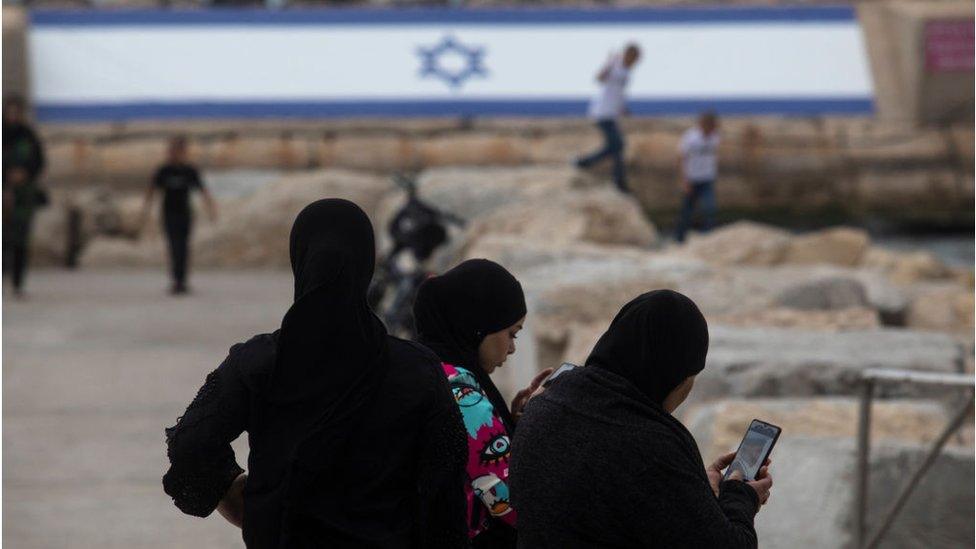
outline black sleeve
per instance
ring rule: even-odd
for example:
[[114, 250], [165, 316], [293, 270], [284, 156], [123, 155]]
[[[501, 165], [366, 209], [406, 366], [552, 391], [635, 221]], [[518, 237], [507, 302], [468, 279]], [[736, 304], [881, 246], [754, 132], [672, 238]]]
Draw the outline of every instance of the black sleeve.
[[719, 505], [729, 521], [753, 529], [754, 518], [759, 508], [759, 501], [757, 493], [747, 483], [737, 480], [730, 480], [721, 482], [718, 499]]
[[248, 392], [229, 357], [220, 367], [209, 374], [196, 396], [173, 427], [166, 429], [166, 438], [170, 468], [162, 479], [165, 492], [172, 497], [176, 506], [185, 513], [202, 517], [208, 516], [217, 506], [234, 480], [244, 470], [237, 464], [231, 444], [245, 429], [248, 407]]
[[421, 526], [423, 539], [420, 546], [427, 548], [463, 548], [468, 546], [468, 540], [466, 520], [467, 504], [464, 488], [466, 482], [467, 438], [460, 413], [446, 378], [437, 363], [432, 382], [433, 388], [432, 405], [424, 428], [419, 477], [422, 508]]
[[[720, 497], [716, 498], [711, 488], [701, 475], [689, 469], [690, 461], [682, 464], [679, 458], [678, 463], [662, 464], [659, 460], [652, 469], [653, 473], [645, 472], [641, 490], [643, 495], [635, 500], [642, 502], [633, 518], [639, 524], [646, 523], [647, 516], [668, 516], [674, 527], [668, 530], [674, 534], [674, 539], [664, 540], [660, 538], [661, 530], [659, 524], [651, 525], [649, 529], [638, 528], [637, 534], [643, 547], [671, 546], [692, 547], [715, 547], [756, 549], [757, 537], [753, 524], [754, 517], [758, 509], [758, 497], [753, 489], [741, 481], [725, 481], [720, 487]], [[657, 494], [653, 497], [647, 497], [646, 493]], [[646, 520], [640, 522], [642, 515]]]

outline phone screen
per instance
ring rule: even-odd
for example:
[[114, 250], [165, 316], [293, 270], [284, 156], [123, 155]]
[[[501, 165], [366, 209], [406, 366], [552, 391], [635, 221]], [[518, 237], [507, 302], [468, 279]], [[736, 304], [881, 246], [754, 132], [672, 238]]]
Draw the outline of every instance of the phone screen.
[[728, 478], [736, 470], [741, 471], [743, 480], [754, 480], [776, 441], [781, 430], [779, 427], [757, 420], [753, 420], [740, 444], [733, 461], [726, 472], [724, 478]]
[[547, 377], [543, 383], [543, 387], [548, 387], [551, 382], [559, 376], [567, 372], [579, 367], [580, 366], [570, 363], [564, 363]]

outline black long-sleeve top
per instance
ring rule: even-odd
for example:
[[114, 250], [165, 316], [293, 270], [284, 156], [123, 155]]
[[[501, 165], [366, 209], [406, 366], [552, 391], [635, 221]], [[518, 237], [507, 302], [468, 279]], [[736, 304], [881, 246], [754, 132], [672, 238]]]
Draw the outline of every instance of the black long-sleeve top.
[[697, 446], [688, 431], [662, 408], [649, 402], [638, 389], [622, 377], [600, 367], [587, 367], [564, 374], [527, 405], [513, 443], [511, 486], [513, 504], [519, 515], [518, 547], [532, 548], [755, 548], [758, 542], [752, 521], [759, 507], [756, 491], [741, 481], [724, 481], [717, 498], [711, 490]]
[[21, 123], [8, 124], [3, 124], [3, 167], [4, 179], [6, 179], [7, 170], [15, 167], [27, 170], [28, 180], [33, 182], [42, 172], [46, 163], [43, 145], [34, 130], [28, 125]]
[[[337, 477], [325, 484], [314, 506], [316, 531], [311, 534], [321, 546], [348, 547], [465, 547], [467, 543], [464, 496], [466, 440], [460, 415], [436, 357], [420, 345], [389, 337], [389, 373], [381, 384], [369, 415], [363, 419], [346, 447], [334, 449], [341, 454]], [[213, 512], [233, 481], [244, 470], [238, 465], [230, 443], [247, 430], [249, 439], [248, 476], [244, 492], [245, 509], [243, 537], [247, 547], [278, 547], [281, 523], [282, 485], [287, 475], [287, 456], [292, 449], [260, 426], [267, 406], [261, 391], [274, 364], [276, 334], [265, 334], [233, 347], [225, 361], [211, 374], [176, 425], [165, 431], [171, 466], [163, 478], [163, 488], [182, 512], [203, 517]]]

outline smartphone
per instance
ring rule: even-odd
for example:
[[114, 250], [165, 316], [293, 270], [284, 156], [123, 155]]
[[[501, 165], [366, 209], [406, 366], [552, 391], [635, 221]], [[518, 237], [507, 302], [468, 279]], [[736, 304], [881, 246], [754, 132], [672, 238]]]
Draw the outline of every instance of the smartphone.
[[743, 480], [748, 481], [755, 480], [758, 473], [763, 464], [770, 454], [774, 445], [778, 439], [782, 429], [777, 426], [757, 419], [753, 419], [736, 452], [735, 457], [726, 472], [723, 478], [727, 480], [734, 471], [741, 471]]
[[567, 372], [575, 369], [580, 367], [580, 366], [567, 362], [562, 364], [545, 379], [542, 384], [543, 387], [548, 387], [552, 381], [561, 375]]

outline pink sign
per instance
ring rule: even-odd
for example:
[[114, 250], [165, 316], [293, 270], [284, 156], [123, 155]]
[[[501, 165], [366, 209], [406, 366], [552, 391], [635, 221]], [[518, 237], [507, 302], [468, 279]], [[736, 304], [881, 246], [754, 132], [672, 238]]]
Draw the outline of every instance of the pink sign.
[[925, 66], [927, 72], [970, 72], [974, 70], [974, 20], [934, 20], [926, 22], [924, 29]]

